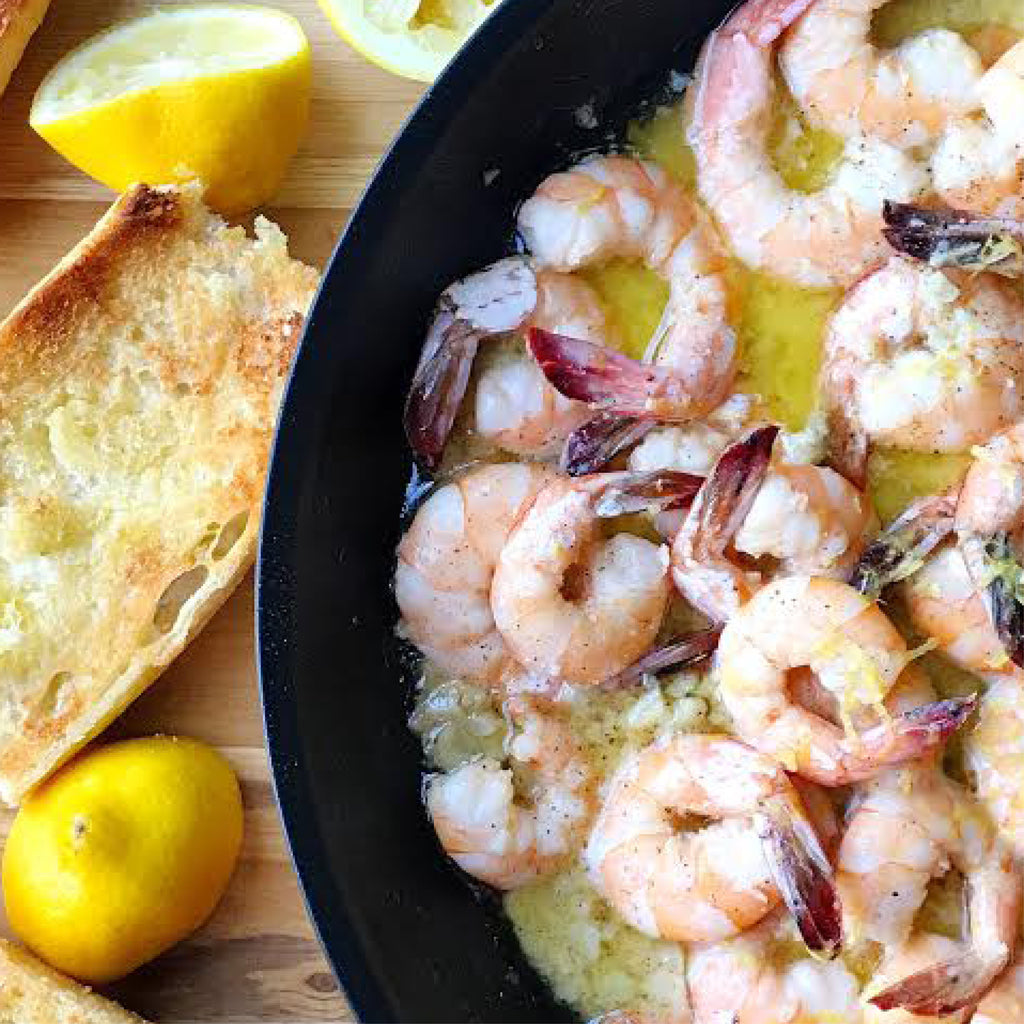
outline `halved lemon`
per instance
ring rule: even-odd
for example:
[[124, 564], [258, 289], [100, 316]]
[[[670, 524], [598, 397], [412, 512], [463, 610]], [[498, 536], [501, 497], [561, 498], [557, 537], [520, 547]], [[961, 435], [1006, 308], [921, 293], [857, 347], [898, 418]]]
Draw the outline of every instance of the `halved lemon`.
[[229, 4], [213, 4], [165, 10], [122, 24], [96, 37], [63, 58], [40, 84], [29, 116], [32, 127], [63, 156], [93, 178], [121, 192], [136, 181], [159, 184], [198, 180], [205, 184], [207, 202], [222, 213], [237, 214], [266, 202], [277, 189], [305, 131], [308, 120], [312, 60], [308, 40], [296, 19], [271, 8]]
[[399, 75], [424, 82], [432, 82], [466, 40], [497, 6], [500, 0], [317, 0], [339, 34], [354, 48], [374, 64]]

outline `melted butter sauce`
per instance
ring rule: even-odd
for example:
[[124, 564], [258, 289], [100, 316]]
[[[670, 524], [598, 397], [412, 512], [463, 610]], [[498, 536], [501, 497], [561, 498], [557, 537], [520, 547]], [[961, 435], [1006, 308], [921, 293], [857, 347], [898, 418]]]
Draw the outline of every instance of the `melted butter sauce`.
[[[683, 996], [681, 946], [644, 937], [623, 924], [596, 893], [578, 865], [506, 896], [506, 908], [525, 951], [551, 981], [555, 994], [589, 1016], [625, 1005], [668, 1019]], [[842, 294], [835, 290], [806, 290], [735, 263], [728, 272], [736, 303], [735, 327], [741, 344], [739, 388], [762, 396], [763, 414], [799, 430], [815, 407], [823, 338], [828, 318]], [[875, 18], [874, 37], [885, 46], [927, 28], [946, 27], [963, 32], [990, 62], [1024, 33], [1024, 4], [1019, 0], [893, 0]], [[638, 264], [617, 261], [585, 275], [599, 293], [621, 349], [639, 359], [659, 321], [668, 295], [665, 283]], [[931, 455], [883, 449], [873, 455], [869, 469], [869, 491], [883, 521], [889, 521], [918, 496], [940, 492], [960, 479], [969, 462], [969, 455]], [[810, 130], [782, 88], [770, 144], [779, 172], [792, 188], [813, 192], [827, 181], [842, 152], [841, 142], [827, 132]], [[684, 142], [681, 110], [675, 106], [631, 126], [627, 141], [639, 155], [656, 162], [691, 191], [696, 183], [694, 156]], [[671, 682], [639, 700], [666, 704], [663, 710], [647, 708], [652, 726], [665, 721], [661, 714], [681, 715], [677, 728], [728, 728], [716, 718], [713, 697], [697, 682], [673, 695]], [[960, 879], [952, 875], [934, 885], [917, 921], [921, 927], [953, 938], [959, 936]], [[606, 737], [602, 775], [617, 758], [609, 754], [642, 717], [634, 707], [581, 710], [577, 721], [590, 720], [592, 730]], [[935, 655], [925, 655], [925, 664], [938, 690], [945, 695], [974, 691], [978, 681]], [[845, 965], [865, 984], [875, 972], [880, 950], [863, 948], [844, 952]], [[774, 955], [781, 965], [806, 954], [794, 945]], [[960, 755], [954, 742], [948, 754], [950, 773], [959, 775]], [[695, 714], [688, 727], [682, 720]]]

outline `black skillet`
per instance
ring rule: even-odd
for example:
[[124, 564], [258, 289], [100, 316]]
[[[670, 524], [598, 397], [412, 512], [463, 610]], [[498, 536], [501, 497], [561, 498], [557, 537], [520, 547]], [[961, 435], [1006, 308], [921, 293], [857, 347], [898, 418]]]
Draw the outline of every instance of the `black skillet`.
[[492, 899], [472, 891], [439, 852], [420, 802], [421, 751], [406, 727], [410, 686], [393, 633], [396, 613], [389, 584], [411, 462], [401, 429], [402, 403], [434, 300], [447, 283], [511, 251], [515, 208], [544, 175], [586, 151], [608, 148], [645, 102], [662, 100], [670, 70], [689, 71], [701, 41], [728, 11], [728, 0], [506, 0], [424, 99], [376, 174], [333, 257], [298, 355], [280, 421], [269, 482], [258, 575], [258, 644], [266, 729], [281, 810], [312, 917], [335, 970], [361, 1020], [373, 1022], [570, 1021], [573, 1013], [557, 1003], [520, 954]]

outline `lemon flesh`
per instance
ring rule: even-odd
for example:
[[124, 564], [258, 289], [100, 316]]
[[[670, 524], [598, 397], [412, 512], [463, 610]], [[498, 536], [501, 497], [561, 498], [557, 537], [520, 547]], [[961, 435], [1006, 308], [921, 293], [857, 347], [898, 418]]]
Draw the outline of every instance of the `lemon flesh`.
[[296, 19], [268, 8], [220, 4], [163, 11], [134, 20], [97, 36], [61, 60], [40, 85], [29, 116], [32, 127], [61, 154], [90, 176], [120, 192], [138, 181], [159, 184], [198, 180], [206, 185], [206, 201], [221, 213], [238, 214], [266, 202], [276, 191], [308, 125], [311, 72], [310, 45]]
[[9, 923], [20, 939], [50, 965], [89, 984], [117, 980], [190, 934], [210, 915], [225, 890], [242, 846], [243, 813], [238, 781], [224, 757], [200, 742], [183, 738], [160, 736], [119, 742], [87, 752], [64, 767], [26, 799], [14, 821], [3, 854], [3, 891]]
[[339, 35], [371, 62], [398, 75], [425, 82], [432, 82], [475, 30], [498, 5], [499, 0], [317, 0]]

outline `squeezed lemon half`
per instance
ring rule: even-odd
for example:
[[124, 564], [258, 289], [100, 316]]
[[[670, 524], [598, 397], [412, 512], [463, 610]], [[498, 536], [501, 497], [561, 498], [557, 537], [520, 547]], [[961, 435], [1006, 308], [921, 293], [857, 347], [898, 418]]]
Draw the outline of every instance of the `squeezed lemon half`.
[[228, 4], [217, 4], [167, 10], [133, 20], [99, 35], [64, 57], [41, 83], [32, 105], [30, 124], [50, 145], [88, 175], [120, 192], [137, 181], [159, 184], [198, 180], [205, 184], [207, 203], [222, 213], [237, 214], [263, 204], [275, 193], [308, 124], [312, 60], [308, 41], [295, 18], [270, 8]]
[[425, 82], [433, 81], [466, 40], [498, 5], [499, 0], [317, 0], [340, 36], [371, 62], [398, 75]]

